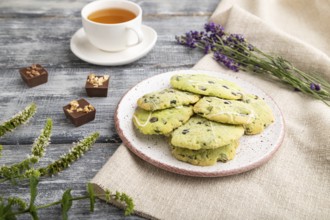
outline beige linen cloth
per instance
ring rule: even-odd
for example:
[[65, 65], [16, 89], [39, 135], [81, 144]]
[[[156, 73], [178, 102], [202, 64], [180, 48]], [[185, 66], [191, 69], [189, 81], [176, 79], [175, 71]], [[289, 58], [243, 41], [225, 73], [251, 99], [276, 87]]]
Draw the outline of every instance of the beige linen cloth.
[[[122, 145], [99, 172], [92, 181], [98, 191], [102, 187], [125, 192], [134, 199], [136, 214], [149, 218], [160, 219], [209, 219], [330, 219], [330, 108], [321, 102], [308, 97], [268, 77], [242, 72], [234, 73], [220, 67], [210, 56], [206, 56], [193, 68], [225, 72], [238, 76], [262, 89], [272, 97], [279, 106], [283, 113], [286, 125], [285, 137], [282, 145], [271, 160], [260, 167], [245, 173], [228, 177], [212, 178], [201, 178], [181, 176], [167, 172], [150, 165], [131, 153]], [[222, 0], [210, 20], [223, 24], [228, 32], [244, 34], [250, 42], [265, 51], [280, 55], [291, 61], [298, 67], [306, 71], [314, 71], [320, 73], [330, 81], [330, 1], [324, 0], [257, 0]]]

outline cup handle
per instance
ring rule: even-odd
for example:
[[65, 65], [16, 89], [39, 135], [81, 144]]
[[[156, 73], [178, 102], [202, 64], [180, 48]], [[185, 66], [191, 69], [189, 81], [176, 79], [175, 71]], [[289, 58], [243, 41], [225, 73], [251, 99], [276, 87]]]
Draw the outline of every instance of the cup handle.
[[127, 28], [128, 30], [132, 30], [136, 34], [138, 38], [138, 42], [137, 42], [133, 44], [128, 44], [127, 46], [129, 47], [134, 46], [140, 44], [143, 40], [143, 33], [141, 29], [142, 28], [128, 27]]

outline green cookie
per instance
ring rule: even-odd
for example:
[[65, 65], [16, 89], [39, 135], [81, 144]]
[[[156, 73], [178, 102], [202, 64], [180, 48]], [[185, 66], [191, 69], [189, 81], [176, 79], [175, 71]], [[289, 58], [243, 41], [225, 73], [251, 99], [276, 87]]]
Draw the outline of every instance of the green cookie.
[[180, 126], [189, 120], [189, 119], [193, 114], [192, 106], [181, 106], [179, 107], [162, 110], [152, 112], [139, 108], [137, 108], [133, 116], [133, 122], [135, 126], [141, 133], [146, 134], [167, 134], [171, 132], [176, 128]]
[[241, 101], [231, 100], [226, 100], [215, 97], [204, 97], [198, 101], [195, 105], [193, 111], [198, 114], [210, 120], [222, 123], [235, 124], [247, 124], [252, 122], [255, 118], [254, 113], [249, 107], [249, 105]]
[[175, 75], [171, 77], [170, 83], [174, 88], [198, 94], [217, 97], [227, 99], [234, 100], [241, 99], [243, 95], [243, 91], [239, 86], [232, 82], [218, 78], [206, 75], [200, 74], [178, 74], [180, 75]]
[[203, 166], [207, 166], [214, 165], [217, 161], [226, 162], [233, 159], [236, 154], [236, 149], [239, 145], [239, 141], [233, 141], [233, 142], [225, 146], [213, 149], [189, 150], [191, 149], [189, 149], [176, 147], [173, 146], [171, 153], [177, 159], [194, 165]]
[[260, 133], [275, 120], [271, 109], [260, 97], [253, 95], [246, 95], [243, 101], [247, 103], [254, 112], [255, 116], [255, 118], [251, 123], [247, 124], [244, 125], [245, 133], [249, 135], [258, 134]]
[[157, 110], [170, 108], [179, 106], [192, 104], [197, 102], [201, 96], [187, 92], [177, 90], [173, 89], [166, 89], [164, 90], [150, 93], [145, 95], [138, 99], [137, 103], [140, 108], [150, 111], [154, 111]]
[[234, 125], [222, 124], [217, 122], [213, 122], [201, 117], [197, 116], [192, 116], [188, 122], [174, 131], [171, 136], [171, 143], [173, 146], [195, 150], [204, 149], [213, 149], [221, 147], [229, 144], [234, 141], [239, 139], [244, 133], [243, 127], [239, 125]]

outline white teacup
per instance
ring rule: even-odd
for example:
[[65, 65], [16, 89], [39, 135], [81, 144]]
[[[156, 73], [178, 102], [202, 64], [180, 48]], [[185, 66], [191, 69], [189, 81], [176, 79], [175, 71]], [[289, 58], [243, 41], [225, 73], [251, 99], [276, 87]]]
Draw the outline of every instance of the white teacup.
[[[98, 0], [85, 5], [81, 12], [83, 28], [90, 43], [101, 50], [108, 51], [112, 52], [125, 50], [128, 47], [136, 45], [142, 42], [143, 38], [143, 34], [141, 29], [142, 21], [142, 10], [140, 6], [132, 2], [124, 0]], [[105, 9], [110, 9], [108, 8], [122, 9], [130, 11], [134, 13], [137, 16], [131, 20], [125, 22], [112, 24], [108, 24], [95, 22], [88, 19], [88, 16], [94, 12]], [[137, 37], [136, 43], [130, 44], [129, 43], [130, 38], [132, 38], [132, 31]]]

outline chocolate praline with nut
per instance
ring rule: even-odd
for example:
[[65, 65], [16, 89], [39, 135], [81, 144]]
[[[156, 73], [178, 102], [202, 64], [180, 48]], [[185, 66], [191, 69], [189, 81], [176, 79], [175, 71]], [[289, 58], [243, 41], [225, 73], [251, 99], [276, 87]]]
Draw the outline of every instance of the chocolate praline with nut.
[[109, 79], [109, 75], [97, 76], [94, 74], [89, 74], [86, 81], [85, 87], [87, 95], [91, 97], [107, 97], [108, 91]]
[[30, 87], [34, 87], [42, 84], [47, 83], [48, 79], [48, 73], [45, 68], [44, 68], [39, 64], [33, 64], [30, 66], [25, 68], [21, 68], [19, 71], [22, 78], [25, 83]]
[[67, 105], [63, 107], [63, 110], [67, 118], [77, 127], [87, 123], [94, 120], [96, 114], [96, 110], [89, 102], [84, 99], [79, 99], [81, 100], [74, 100], [72, 101]]

